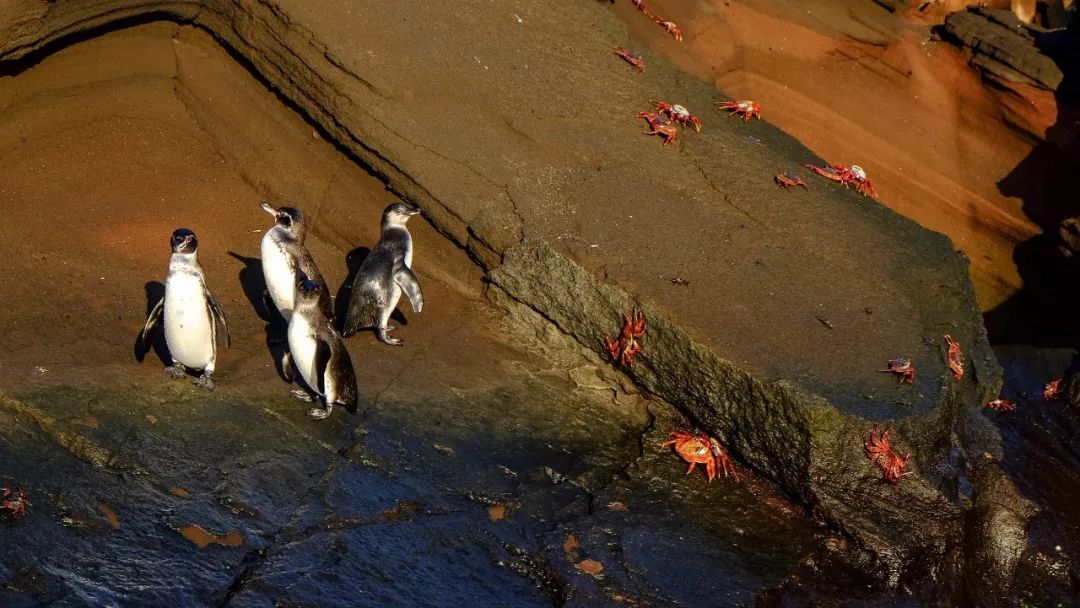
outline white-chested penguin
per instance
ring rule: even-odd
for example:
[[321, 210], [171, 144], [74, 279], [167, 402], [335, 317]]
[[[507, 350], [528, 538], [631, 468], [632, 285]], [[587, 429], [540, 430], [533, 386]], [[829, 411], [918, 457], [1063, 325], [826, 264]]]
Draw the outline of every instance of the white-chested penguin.
[[274, 304], [285, 320], [289, 321], [295, 306], [295, 293], [299, 282], [305, 278], [315, 281], [323, 287], [319, 302], [320, 309], [328, 319], [333, 319], [333, 311], [329, 293], [324, 280], [305, 244], [307, 228], [305, 218], [300, 210], [289, 207], [276, 208], [266, 202], [260, 202], [261, 208], [275, 218], [275, 225], [265, 233], [261, 241], [261, 261], [268, 292]]
[[[308, 411], [310, 417], [317, 420], [328, 417], [336, 404], [344, 405], [350, 413], [357, 413], [358, 391], [357, 382], [351, 359], [338, 332], [333, 327], [330, 320], [321, 310], [319, 303], [326, 288], [314, 280], [301, 280], [297, 287], [295, 305], [288, 327], [288, 341], [293, 363], [309, 388], [319, 395], [325, 405], [324, 409], [313, 408]], [[293, 390], [292, 395], [304, 401], [312, 401], [312, 397], [304, 390]]]
[[209, 390], [213, 389], [212, 375], [215, 369], [216, 353], [217, 322], [220, 322], [226, 338], [226, 347], [231, 343], [224, 313], [206, 286], [204, 273], [197, 259], [198, 240], [190, 229], [180, 228], [173, 233], [171, 239], [172, 254], [167, 273], [164, 296], [155, 306], [149, 315], [141, 335], [144, 344], [159, 320], [163, 321], [165, 338], [173, 364], [163, 370], [175, 379], [183, 378], [188, 370], [201, 373], [194, 383]]
[[364, 260], [355, 278], [344, 326], [344, 335], [349, 336], [362, 329], [373, 328], [379, 340], [387, 344], [402, 345], [402, 340], [388, 337], [387, 332], [392, 329], [387, 323], [403, 292], [409, 297], [414, 313], [421, 313], [423, 306], [423, 297], [418, 281], [411, 269], [413, 254], [412, 238], [405, 225], [409, 218], [421, 212], [419, 208], [403, 203], [395, 203], [385, 209], [382, 218], [380, 239], [375, 247]]

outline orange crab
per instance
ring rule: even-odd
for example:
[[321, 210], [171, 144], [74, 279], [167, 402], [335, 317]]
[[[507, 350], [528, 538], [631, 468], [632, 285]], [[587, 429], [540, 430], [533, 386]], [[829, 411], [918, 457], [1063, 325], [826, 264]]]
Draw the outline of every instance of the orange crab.
[[717, 109], [729, 111], [729, 116], [739, 115], [743, 117], [744, 121], [748, 121], [752, 118], [761, 118], [761, 110], [760, 105], [751, 100], [743, 100], [741, 101], [719, 101], [715, 102]]
[[26, 507], [30, 505], [27, 492], [21, 489], [0, 488], [0, 518], [7, 519], [16, 519], [25, 515]]
[[877, 198], [877, 194], [864, 169], [857, 165], [853, 165], [849, 168], [842, 165], [830, 165], [826, 167], [819, 167], [806, 163], [805, 166], [821, 176], [839, 183], [845, 187], [854, 187], [859, 193], [872, 198]]
[[907, 358], [897, 358], [899, 359], [888, 360], [887, 369], [877, 371], [893, 373], [899, 376], [901, 384], [906, 383], [913, 384], [915, 379], [915, 370], [912, 360]]
[[808, 186], [794, 173], [790, 172], [774, 175], [774, 182], [783, 189], [788, 190], [794, 187], [801, 187], [808, 190]]
[[879, 433], [876, 423], [864, 439], [864, 450], [867, 457], [879, 467], [883, 473], [884, 480], [893, 485], [897, 485], [905, 473], [910, 458], [910, 454], [900, 457], [893, 451], [889, 437], [893, 430], [890, 426], [883, 433]]
[[949, 335], [945, 335], [944, 338], [948, 346], [947, 356], [948, 360], [948, 366], [953, 373], [956, 380], [961, 380], [964, 375], [963, 356], [959, 344]]
[[647, 16], [652, 17], [652, 16], [645, 4], [643, 0], [632, 0], [633, 5], [641, 12]]
[[1044, 386], [1043, 395], [1044, 401], [1048, 402], [1056, 400], [1061, 397], [1062, 389], [1061, 385], [1063, 381], [1060, 377], [1048, 383]]
[[633, 310], [632, 315], [624, 315], [624, 324], [617, 339], [604, 338], [606, 350], [616, 363], [624, 367], [630, 367], [636, 354], [642, 350], [642, 346], [638, 339], [644, 335], [646, 327], [644, 315]]
[[1010, 401], [999, 398], [989, 401], [986, 405], [987, 408], [993, 410], [1011, 412], [1016, 410], [1015, 404]]
[[631, 52], [622, 47], [615, 47], [614, 54], [618, 56], [637, 69], [642, 72], [645, 70], [646, 65], [641, 56], [636, 53]]
[[685, 106], [677, 104], [670, 104], [664, 101], [658, 101], [654, 100], [649, 103], [653, 103], [659, 113], [666, 116], [673, 121], [685, 127], [692, 125], [697, 133], [701, 131], [701, 124], [698, 118], [690, 113]]
[[681, 31], [675, 23], [665, 20], [658, 16], [653, 19], [678, 41], [682, 41], [683, 39]]
[[682, 459], [690, 464], [687, 470], [687, 474], [691, 474], [697, 464], [704, 464], [708, 481], [712, 481], [717, 475], [718, 462], [725, 477], [730, 475], [738, 479], [730, 459], [717, 440], [702, 434], [695, 435], [684, 431], [673, 431], [669, 440], [664, 442], [661, 447], [664, 448], [673, 445], [676, 452]]
[[651, 129], [646, 135], [660, 135], [663, 139], [663, 145], [667, 145], [676, 141], [678, 133], [677, 127], [673, 121], [665, 115], [649, 112], [641, 111], [635, 117], [641, 118], [647, 121]]

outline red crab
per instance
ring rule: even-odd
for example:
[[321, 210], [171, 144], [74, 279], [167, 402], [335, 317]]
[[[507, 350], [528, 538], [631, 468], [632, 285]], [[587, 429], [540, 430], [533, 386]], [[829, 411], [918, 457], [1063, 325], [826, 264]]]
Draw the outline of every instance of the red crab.
[[699, 119], [688, 111], [684, 106], [677, 104], [670, 104], [664, 101], [658, 101], [654, 100], [650, 102], [653, 103], [659, 113], [666, 116], [673, 121], [685, 127], [692, 125], [697, 133], [701, 131], [701, 125]]
[[635, 311], [630, 315], [624, 315], [624, 324], [617, 339], [604, 338], [605, 346], [609, 354], [615, 362], [624, 367], [630, 367], [636, 354], [642, 350], [642, 345], [636, 340], [643, 336], [646, 328], [644, 316]]
[[653, 19], [678, 41], [682, 41], [682, 35], [681, 31], [676, 24], [670, 21], [667, 21], [658, 16]]
[[1059, 378], [1048, 383], [1044, 386], [1043, 395], [1044, 401], [1048, 402], [1059, 399], [1061, 395], [1062, 389], [1061, 385], [1063, 380]]
[[621, 58], [640, 71], [643, 72], [646, 66], [641, 56], [636, 53], [631, 52], [622, 47], [615, 47], [614, 53]]
[[704, 464], [706, 471], [707, 478], [710, 482], [717, 476], [717, 467], [718, 461], [725, 477], [731, 474], [737, 477], [731, 464], [730, 459], [716, 440], [704, 434], [695, 435], [682, 431], [673, 431], [669, 440], [664, 442], [661, 447], [665, 448], [673, 444], [676, 452], [681, 458], [690, 464], [687, 470], [687, 474], [691, 473], [697, 464]]
[[986, 407], [993, 410], [1010, 412], [1015, 410], [1015, 404], [1010, 401], [999, 398], [989, 401], [986, 405]]
[[953, 373], [956, 380], [962, 379], [964, 375], [963, 356], [959, 344], [949, 335], [945, 335], [944, 338], [948, 346], [947, 356], [948, 360], [948, 366]]
[[0, 518], [7, 519], [16, 519], [25, 515], [26, 507], [30, 505], [28, 495], [24, 490], [18, 489], [0, 488]]
[[774, 181], [783, 189], [788, 190], [794, 187], [801, 187], [808, 190], [808, 186], [795, 173], [790, 172], [774, 175]]
[[866, 171], [857, 165], [851, 165], [849, 170], [855, 181], [854, 182], [856, 189], [859, 193], [872, 198], [877, 198], [877, 194], [871, 182], [867, 178]]
[[760, 105], [751, 100], [743, 100], [741, 101], [719, 101], [715, 102], [717, 109], [724, 110], [728, 110], [730, 116], [738, 115], [742, 116], [744, 121], [748, 121], [752, 118], [761, 118], [761, 110]]
[[877, 370], [881, 372], [888, 372], [896, 374], [900, 377], [900, 384], [906, 383], [910, 384], [914, 383], [915, 377], [915, 371], [912, 360], [907, 358], [899, 358], [888, 361], [887, 369]]
[[678, 132], [674, 122], [665, 115], [642, 111], [637, 114], [637, 118], [645, 119], [648, 123], [651, 129], [646, 135], [660, 135], [663, 139], [663, 145], [667, 145], [676, 141]]
[[876, 199], [877, 194], [872, 184], [867, 178], [865, 171], [859, 165], [853, 165], [849, 168], [841, 165], [830, 165], [826, 167], [819, 167], [806, 163], [805, 166], [821, 176], [839, 183], [845, 187], [850, 187], [854, 186], [859, 193]]
[[889, 438], [894, 428], [890, 427], [882, 433], [878, 433], [878, 425], [875, 424], [864, 440], [864, 449], [866, 456], [880, 468], [884, 475], [884, 480], [893, 485], [897, 485], [905, 473], [910, 458], [910, 454], [901, 458], [893, 450]]
[[632, 0], [632, 2], [637, 9], [641, 12], [647, 16], [652, 17], [652, 16], [645, 4], [643, 0]]

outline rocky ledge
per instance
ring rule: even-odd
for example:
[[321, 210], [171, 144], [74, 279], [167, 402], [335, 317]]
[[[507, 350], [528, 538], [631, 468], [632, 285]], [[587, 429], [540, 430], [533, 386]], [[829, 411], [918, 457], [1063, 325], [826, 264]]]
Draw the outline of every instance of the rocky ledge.
[[[923, 229], [873, 201], [802, 172], [810, 191], [781, 192], [771, 181], [775, 174], [825, 162], [765, 121], [744, 123], [711, 110], [716, 92], [640, 47], [604, 3], [580, 2], [553, 8], [533, 2], [446, 2], [365, 4], [362, 8], [303, 0], [209, 0], [189, 2], [17, 0], [0, 11], [0, 62], [14, 72], [61, 44], [119, 24], [165, 18], [202, 26], [352, 156], [382, 177], [393, 191], [422, 207], [430, 221], [486, 271], [492, 284], [598, 354], [632, 308], [643, 311], [648, 324], [641, 355], [627, 373], [637, 384], [676, 405], [703, 429], [719, 438], [741, 461], [779, 483], [786, 492], [853, 540], [853, 555], [863, 557], [888, 585], [909, 587], [930, 579], [960, 581], [963, 567], [997, 568], [992, 584], [1007, 586], [1024, 529], [1023, 510], [1008, 518], [1010, 542], [987, 542], [1002, 531], [984, 526], [988, 516], [965, 517], [974, 483], [978, 506], [1000, 492], [1011, 497], [1007, 478], [971, 472], [1001, 454], [995, 430], [979, 414], [981, 404], [998, 394], [1002, 376], [987, 341], [963, 257], [944, 236]], [[672, 147], [643, 134], [643, 122], [633, 117], [655, 98], [684, 104], [703, 120], [702, 133], [684, 131]], [[864, 435], [874, 424], [893, 425], [895, 449], [912, 455], [910, 472], [897, 487], [882, 482], [880, 471], [862, 454]], [[946, 367], [942, 335], [951, 334], [963, 346], [967, 373], [957, 382]], [[877, 371], [896, 357], [913, 357], [918, 372], [913, 385]], [[649, 67], [640, 74], [611, 54], [615, 45], [641, 51]]]
[[1021, 22], [1010, 10], [975, 7], [949, 15], [942, 29], [943, 36], [970, 50], [972, 54], [971, 62], [978, 68], [1008, 81], [1033, 84], [1048, 90], [1056, 90], [1063, 80], [1063, 70], [1043, 48], [1051, 37], [1046, 30]]

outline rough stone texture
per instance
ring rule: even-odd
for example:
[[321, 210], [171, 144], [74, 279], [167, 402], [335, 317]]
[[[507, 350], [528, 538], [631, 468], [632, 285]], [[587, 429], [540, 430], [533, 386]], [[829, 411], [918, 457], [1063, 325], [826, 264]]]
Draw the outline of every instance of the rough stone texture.
[[1059, 230], [1059, 234], [1062, 243], [1061, 247], [1062, 255], [1066, 258], [1076, 260], [1080, 257], [1080, 216], [1063, 220], [1060, 224]]
[[[921, 475], [910, 476], [898, 488], [881, 483], [879, 471], [862, 455], [862, 438], [870, 422], [846, 414], [824, 398], [790, 381], [756, 378], [703, 346], [653, 307], [612, 286], [603, 283], [541, 242], [528, 241], [506, 253], [503, 265], [491, 274], [493, 281], [585, 344], [602, 344], [604, 330], [593, 321], [613, 310], [641, 309], [649, 322], [644, 350], [628, 373], [640, 385], [670, 400], [757, 469], [780, 482], [783, 487], [876, 554], [881, 575], [894, 585], [922, 560], [923, 565], [948, 563], [960, 543], [960, 512]], [[959, 398], [951, 397], [924, 417], [911, 417], [898, 427], [894, 443], [901, 454], [914, 449], [924, 469], [949, 463], [930, 464], [942, 442], [948, 445], [954, 416], [962, 406]]]
[[969, 584], [975, 604], [979, 606], [1009, 606], [1009, 592], [1022, 556], [1028, 548], [1028, 523], [1037, 511], [1031, 502], [1022, 497], [1012, 481], [994, 464], [987, 463], [978, 467], [974, 477], [976, 489], [973, 499], [973, 506], [968, 516], [968, 576], [974, 579]]
[[[682, 418], [659, 399], [645, 399], [619, 374], [526, 307], [491, 289], [485, 302], [481, 270], [421, 217], [409, 222], [417, 247], [415, 263], [430, 305], [398, 331], [407, 346], [388, 348], [366, 333], [348, 340], [364, 399], [361, 413], [312, 422], [276, 375], [265, 339], [273, 328], [260, 304], [259, 236], [269, 223], [255, 203], [260, 197], [301, 202], [312, 224], [308, 245], [331, 286], [348, 285], [347, 261], [377, 238], [380, 212], [395, 196], [272, 95], [200, 28], [157, 21], [112, 32], [60, 50], [13, 78], [0, 78], [0, 163], [8, 172], [0, 190], [1, 236], [11, 263], [3, 268], [0, 298], [10, 303], [0, 322], [5, 341], [0, 368], [0, 487], [25, 487], [32, 501], [25, 517], [15, 520], [0, 508], [0, 534], [9, 550], [0, 555], [0, 606], [416, 606], [687, 605], [704, 596], [750, 605], [761, 590], [778, 586], [816, 546], [820, 527], [744, 466], [740, 478], [707, 483], [660, 443]], [[229, 318], [233, 346], [219, 351], [216, 389], [210, 393], [166, 378], [154, 353], [137, 362], [130, 343], [145, 318], [144, 280], [161, 278], [170, 230], [181, 221], [198, 229], [207, 277]], [[583, 558], [605, 566], [596, 578], [574, 567]], [[572, 534], [580, 545], [571, 553], [562, 548]], [[111, 297], [98, 299], [103, 280]]]
[[1036, 43], [1039, 28], [1022, 23], [1011, 11], [973, 7], [966, 11], [959, 11], [950, 15], [943, 26], [944, 35], [972, 51], [971, 62], [976, 66], [1000, 78], [1013, 81], [1034, 83], [1048, 90], [1056, 90], [1063, 80], [1062, 70], [1052, 58], [1041, 51]]
[[[646, 311], [650, 326], [641, 363], [629, 372], [635, 381], [669, 399], [729, 444], [740, 458], [779, 482], [877, 555], [883, 577], [894, 585], [926, 563], [948, 562], [962, 536], [956, 488], [964, 462], [951, 454], [959, 438], [989, 435], [969, 413], [1000, 388], [1000, 373], [987, 344], [963, 260], [947, 240], [856, 194], [809, 177], [811, 192], [778, 192], [771, 175], [817, 160], [802, 146], [762, 121], [747, 124], [712, 113], [713, 92], [646, 52], [649, 70], [640, 75], [611, 56], [611, 47], [634, 43], [600, 2], [571, 3], [556, 10], [532, 2], [370, 3], [360, 7], [321, 0], [207, 0], [203, 2], [28, 2], [8, 3], [0, 20], [0, 61], [23, 58], [69, 35], [137, 15], [164, 15], [203, 26], [350, 153], [377, 172], [399, 194], [423, 207], [428, 218], [489, 271], [498, 285], [596, 352], [633, 305]], [[915, 453], [913, 473], [897, 488], [880, 485], [878, 472], [861, 454], [862, 437], [872, 422], [897, 421], [896, 448]], [[651, 98], [685, 102], [706, 124], [702, 134], [684, 133], [678, 146], [662, 147], [632, 118]], [[951, 381], [940, 346], [924, 347], [920, 336], [950, 333], [964, 345], [969, 373], [961, 383]], [[903, 387], [877, 369], [900, 355], [916, 358], [918, 383]]]

